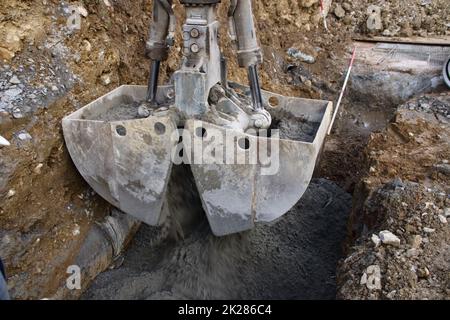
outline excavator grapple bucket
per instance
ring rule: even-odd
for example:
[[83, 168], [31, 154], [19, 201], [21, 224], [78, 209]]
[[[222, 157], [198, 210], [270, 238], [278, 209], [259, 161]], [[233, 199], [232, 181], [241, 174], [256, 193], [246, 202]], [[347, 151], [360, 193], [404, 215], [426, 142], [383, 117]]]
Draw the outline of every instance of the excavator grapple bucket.
[[[96, 192], [109, 202], [123, 211], [150, 225], [158, 225], [164, 220], [163, 207], [175, 155], [181, 143], [186, 161], [191, 167], [196, 186], [213, 233], [220, 236], [253, 228], [255, 223], [274, 221], [283, 215], [301, 198], [309, 183], [330, 122], [332, 107], [330, 102], [286, 97], [262, 91], [263, 103], [273, 119], [272, 126], [267, 135], [223, 126], [205, 120], [187, 119], [181, 122], [172, 110], [174, 86], [159, 86], [156, 99], [161, 107], [147, 117], [141, 117], [138, 111], [140, 102], [145, 100], [147, 88], [143, 86], [122, 86], [91, 103], [63, 119], [63, 131], [67, 147], [74, 162], [80, 173]], [[240, 86], [245, 95], [250, 95], [246, 87]]]
[[238, 66], [247, 70], [249, 87], [229, 82], [227, 78], [227, 59], [219, 48], [219, 21], [217, 17], [219, 0], [180, 0], [185, 9], [185, 18], [182, 28], [182, 58], [179, 69], [173, 73], [168, 86], [158, 86], [160, 66], [168, 57], [170, 48], [175, 42], [176, 23], [172, 0], [154, 0], [153, 5], [153, 20], [146, 45], [146, 55], [151, 61], [148, 86], [122, 86], [63, 119], [63, 129], [67, 147], [78, 170], [95, 191], [112, 204], [149, 225], [160, 225], [170, 213], [168, 186], [179, 181], [173, 165], [189, 165], [195, 182], [195, 199], [200, 200], [214, 234], [220, 236], [250, 229], [258, 222], [272, 222], [284, 214], [301, 198], [311, 179], [319, 153], [330, 125], [332, 106], [330, 102], [286, 97], [261, 90], [257, 68], [263, 61], [263, 54], [257, 39], [251, 0], [228, 1], [228, 33], [236, 51]]
[[[227, 150], [223, 142], [217, 142], [217, 137], [225, 137], [230, 135], [227, 130], [209, 123], [190, 120], [186, 123], [186, 132], [192, 134], [191, 140], [202, 140], [204, 145], [202, 152], [213, 150], [224, 150], [222, 159], [215, 159], [214, 163], [191, 164], [193, 175], [212, 230], [217, 235], [224, 235], [252, 228], [256, 222], [270, 222], [276, 220], [296, 204], [306, 190], [312, 176], [318, 155], [324, 141], [331, 117], [331, 102], [284, 97], [263, 91], [263, 98], [277, 101], [277, 107], [270, 109], [273, 119], [283, 121], [282, 117], [291, 119], [290, 125], [301, 131], [302, 120], [314, 127], [301, 140], [293, 140], [276, 137], [264, 137], [234, 132], [235, 150]], [[228, 163], [226, 157], [234, 153], [234, 163]], [[203, 134], [200, 138], [196, 134], [201, 126]], [[236, 163], [240, 157], [242, 164]], [[203, 153], [203, 159], [209, 156]]]
[[[176, 130], [176, 123], [168, 116], [164, 115], [140, 119], [136, 119], [137, 110], [116, 109], [118, 106], [127, 105], [134, 101], [141, 101], [145, 99], [146, 89], [138, 86], [122, 86], [89, 104], [63, 119], [62, 125], [67, 148], [78, 170], [84, 178], [98, 194], [116, 207], [150, 225], [158, 225], [160, 221], [160, 214], [167, 186], [172, 165], [170, 154], [176, 141], [171, 140], [170, 134]], [[164, 87], [160, 92], [165, 93]]]

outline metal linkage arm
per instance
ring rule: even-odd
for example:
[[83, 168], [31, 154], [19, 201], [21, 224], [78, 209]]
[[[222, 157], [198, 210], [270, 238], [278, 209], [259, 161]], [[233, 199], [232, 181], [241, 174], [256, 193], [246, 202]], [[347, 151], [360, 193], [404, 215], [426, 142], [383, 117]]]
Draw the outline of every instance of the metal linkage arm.
[[158, 81], [160, 66], [160, 62], [166, 60], [168, 56], [169, 46], [173, 45], [176, 22], [172, 6], [172, 0], [154, 0], [153, 5], [153, 22], [151, 25], [149, 35], [149, 39], [146, 44], [146, 55], [152, 60], [148, 84], [147, 101], [153, 104], [156, 104], [156, 97]]
[[232, 40], [236, 42], [237, 46], [238, 63], [240, 67], [247, 68], [249, 83], [251, 90], [253, 106], [255, 110], [259, 110], [263, 109], [262, 98], [257, 69], [257, 65], [262, 64], [262, 53], [257, 40], [252, 9], [252, 0], [231, 0], [230, 6], [228, 14], [229, 18], [229, 33]]

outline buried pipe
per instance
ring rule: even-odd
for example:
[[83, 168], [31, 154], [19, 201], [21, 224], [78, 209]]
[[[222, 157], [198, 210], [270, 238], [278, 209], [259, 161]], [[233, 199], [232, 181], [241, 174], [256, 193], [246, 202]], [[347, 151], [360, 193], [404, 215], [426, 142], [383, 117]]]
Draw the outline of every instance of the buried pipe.
[[80, 287], [74, 290], [68, 286], [66, 281], [52, 297], [52, 299], [77, 299], [88, 287], [93, 279], [99, 274], [109, 268], [112, 263], [117, 259], [137, 231], [140, 225], [139, 221], [113, 208], [112, 213], [100, 222], [96, 222], [90, 230], [71, 266], [68, 267], [68, 277], [70, 276], [69, 270], [80, 270]]

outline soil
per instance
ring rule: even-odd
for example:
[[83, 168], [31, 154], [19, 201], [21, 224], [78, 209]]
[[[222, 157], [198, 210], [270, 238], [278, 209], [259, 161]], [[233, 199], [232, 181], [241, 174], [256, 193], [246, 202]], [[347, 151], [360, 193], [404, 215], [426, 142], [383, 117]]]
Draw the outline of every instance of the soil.
[[[332, 182], [321, 179], [313, 181], [300, 202], [276, 223], [270, 226], [262, 225], [250, 231], [218, 238], [212, 235], [204, 214], [189, 235], [178, 241], [161, 236], [162, 231], [148, 226], [142, 226], [124, 256], [123, 263], [120, 268], [102, 273], [93, 283], [82, 298], [87, 299], [332, 299], [336, 296], [335, 275], [336, 264], [341, 255], [341, 247], [348, 214], [351, 206], [351, 197]], [[186, 181], [186, 177], [181, 175], [179, 183]]]
[[[355, 191], [352, 212], [349, 225], [348, 256], [342, 261], [338, 270], [339, 288], [338, 298], [346, 299], [450, 299], [448, 272], [450, 265], [449, 239], [450, 235], [447, 220], [450, 215], [448, 194], [450, 190], [448, 158], [450, 157], [450, 133], [449, 129], [450, 95], [446, 93], [441, 95], [429, 95], [416, 98], [400, 106], [390, 124], [382, 132], [373, 134], [365, 151], [365, 169], [360, 182]], [[360, 281], [370, 265], [377, 265], [380, 269], [380, 288], [370, 288]], [[375, 244], [372, 239], [373, 234], [378, 235], [382, 230], [387, 230], [395, 234], [400, 240], [399, 245]]]
[[[16, 0], [2, 0], [0, 7], [0, 134], [12, 143], [10, 147], [0, 147], [0, 255], [5, 262], [11, 296], [17, 299], [36, 299], [50, 297], [65, 284], [67, 266], [72, 264], [90, 229], [110, 213], [109, 205], [93, 192], [76, 171], [65, 148], [60, 124], [62, 118], [122, 84], [146, 84], [149, 65], [143, 54], [151, 14], [151, 1], [68, 1], [51, 0], [32, 2]], [[416, 0], [393, 1], [374, 1], [382, 6], [383, 29], [370, 33], [365, 27], [369, 1], [348, 2], [342, 1], [325, 1], [329, 33], [323, 28], [318, 1], [255, 1], [255, 17], [265, 60], [260, 69], [261, 83], [264, 89], [285, 95], [335, 101], [341, 86], [353, 45], [351, 39], [355, 35], [410, 35], [429, 36], [448, 35], [448, 0], [437, 0], [422, 6]], [[290, 213], [281, 227], [261, 228], [241, 236], [263, 250], [272, 250], [271, 240], [290, 236], [304, 245], [303, 249], [288, 242], [282, 248], [298, 256], [306, 249], [305, 259], [296, 262], [286, 258], [286, 263], [296, 269], [298, 277], [290, 280], [301, 289], [296, 290], [282, 278], [273, 278], [283, 273], [268, 274], [269, 283], [260, 283], [248, 289], [270, 288], [273, 295], [296, 297], [332, 297], [335, 291], [332, 271], [339, 254], [340, 237], [337, 233], [346, 216], [339, 210], [335, 243], [327, 235], [328, 221], [314, 214], [314, 201], [320, 202], [332, 190], [346, 199], [346, 194], [330, 182], [315, 180], [307, 197], [296, 207], [305, 211], [306, 220], [298, 222], [296, 214]], [[326, 143], [317, 175], [332, 181], [346, 192], [355, 193], [356, 201], [363, 203], [367, 194], [360, 192], [359, 183], [370, 168], [364, 151], [373, 131], [382, 129], [393, 115], [400, 101], [386, 103], [382, 96], [376, 103], [377, 108], [366, 110], [372, 98], [361, 99], [351, 89], [335, 125], [335, 130]], [[149, 257], [146, 264], [139, 265], [138, 256], [154, 255], [144, 248], [155, 248], [145, 240], [153, 237], [150, 228], [146, 227], [139, 232], [124, 262], [127, 271], [116, 270], [104, 276], [114, 278], [124, 286], [123, 292], [102, 282], [102, 275], [86, 297], [114, 295], [107, 289], [118, 290], [122, 296], [164, 297], [168, 290], [176, 295], [188, 296], [181, 285], [166, 289], [154, 284], [148, 289], [138, 287], [141, 275], [144, 283], [150, 283], [150, 278], [170, 276], [166, 270], [177, 265], [177, 260], [171, 264], [163, 257]], [[423, 144], [416, 141], [405, 150], [385, 147], [397, 157], [389, 157], [383, 170], [389, 172], [389, 166], [394, 163], [396, 172], [417, 183], [428, 183], [431, 159], [426, 157], [426, 143], [435, 141], [427, 138]], [[246, 71], [238, 68], [231, 44], [222, 27], [221, 40], [228, 63], [230, 80], [245, 84], [247, 80]], [[180, 243], [180, 230], [172, 226], [167, 232], [178, 235], [170, 246], [169, 256], [186, 249], [195, 252], [196, 240], [208, 231], [200, 227]], [[177, 38], [168, 60], [161, 66], [161, 84], [178, 68], [181, 39]], [[81, 30], [74, 29], [70, 24], [72, 13], [70, 5], [82, 6], [88, 14], [80, 17]], [[207, 235], [208, 242], [199, 238], [198, 246], [210, 247], [209, 253], [216, 254], [220, 241]], [[287, 54], [291, 47], [313, 58], [314, 63], [305, 63]], [[407, 157], [416, 147], [421, 151], [423, 168], [414, 165]], [[275, 232], [279, 229], [286, 232], [289, 221], [303, 226], [305, 237], [290, 227], [286, 235]], [[438, 135], [437, 127], [410, 126], [414, 135], [418, 129]], [[244, 256], [264, 260], [256, 253], [239, 252], [233, 259]], [[129, 271], [136, 279], [135, 284], [128, 286], [129, 278], [119, 279]], [[220, 9], [221, 23], [226, 26], [226, 8], [222, 5]], [[254, 292], [242, 290], [238, 294], [245, 297], [261, 296]], [[336, 15], [336, 4], [340, 4], [346, 13], [342, 18]], [[179, 22], [182, 16], [182, 7], [176, 2], [175, 11]], [[315, 273], [315, 259], [319, 259], [325, 265]], [[352, 298], [341, 285], [339, 297]], [[389, 133], [398, 140], [397, 128], [391, 126]], [[350, 269], [349, 274], [361, 275], [360, 269]], [[198, 256], [197, 265], [203, 259], [212, 260], [210, 256]], [[440, 277], [435, 284], [441, 288], [444, 282]], [[230, 268], [230, 279], [234, 278], [236, 269]], [[366, 118], [376, 125], [365, 127]], [[152, 261], [161, 262], [161, 268], [151, 265]], [[310, 247], [326, 254], [317, 256]], [[330, 206], [348, 206], [331, 201]], [[349, 245], [358, 236], [357, 232], [348, 241]], [[445, 261], [437, 259], [442, 267], [448, 266]], [[126, 287], [136, 288], [136, 295]], [[232, 285], [224, 288], [225, 296]], [[195, 279], [188, 283], [201, 285]], [[397, 174], [392, 171], [388, 176], [392, 178]], [[288, 276], [293, 270], [284, 269]], [[218, 275], [211, 274], [208, 282]], [[361, 228], [356, 221], [352, 227]], [[184, 273], [174, 272], [179, 278]], [[219, 294], [208, 292], [205, 296]], [[167, 248], [165, 243], [158, 248]]]

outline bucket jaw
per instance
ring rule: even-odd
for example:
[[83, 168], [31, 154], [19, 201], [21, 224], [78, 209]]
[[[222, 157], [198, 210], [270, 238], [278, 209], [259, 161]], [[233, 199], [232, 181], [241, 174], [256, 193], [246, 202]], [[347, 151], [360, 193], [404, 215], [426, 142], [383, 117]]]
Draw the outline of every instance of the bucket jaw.
[[[161, 211], [172, 166], [171, 153], [177, 141], [170, 136], [176, 129], [176, 123], [169, 113], [161, 114], [157, 116], [140, 119], [129, 119], [129, 114], [125, 117], [108, 118], [115, 106], [140, 98], [141, 88], [127, 86], [119, 88], [63, 119], [63, 131], [68, 150], [78, 170], [84, 178], [96, 192], [109, 202], [123, 211], [150, 225], [158, 225], [161, 221]], [[107, 118], [112, 120], [101, 120]]]
[[[95, 191], [114, 206], [148, 224], [155, 226], [161, 224], [166, 218], [164, 207], [172, 166], [180, 164], [180, 150], [183, 150], [182, 163], [190, 165], [196, 187], [213, 233], [218, 236], [239, 232], [253, 228], [256, 223], [267, 223], [278, 219], [285, 213], [301, 198], [309, 183], [330, 122], [331, 102], [286, 97], [263, 91], [262, 98], [273, 124], [273, 129], [280, 130], [255, 131], [248, 128], [254, 119], [235, 112], [227, 118], [230, 107], [229, 102], [217, 105], [213, 112], [223, 115], [220, 119], [209, 114], [204, 115], [204, 119], [182, 118], [173, 103], [173, 86], [162, 86], [158, 88], [159, 107], [147, 117], [139, 117], [139, 102], [146, 100], [147, 87], [141, 86], [122, 86], [86, 106], [63, 119], [63, 131], [68, 150], [79, 172]], [[250, 99], [251, 95], [247, 87], [234, 85], [242, 94]], [[126, 105], [127, 113], [118, 107]]]

